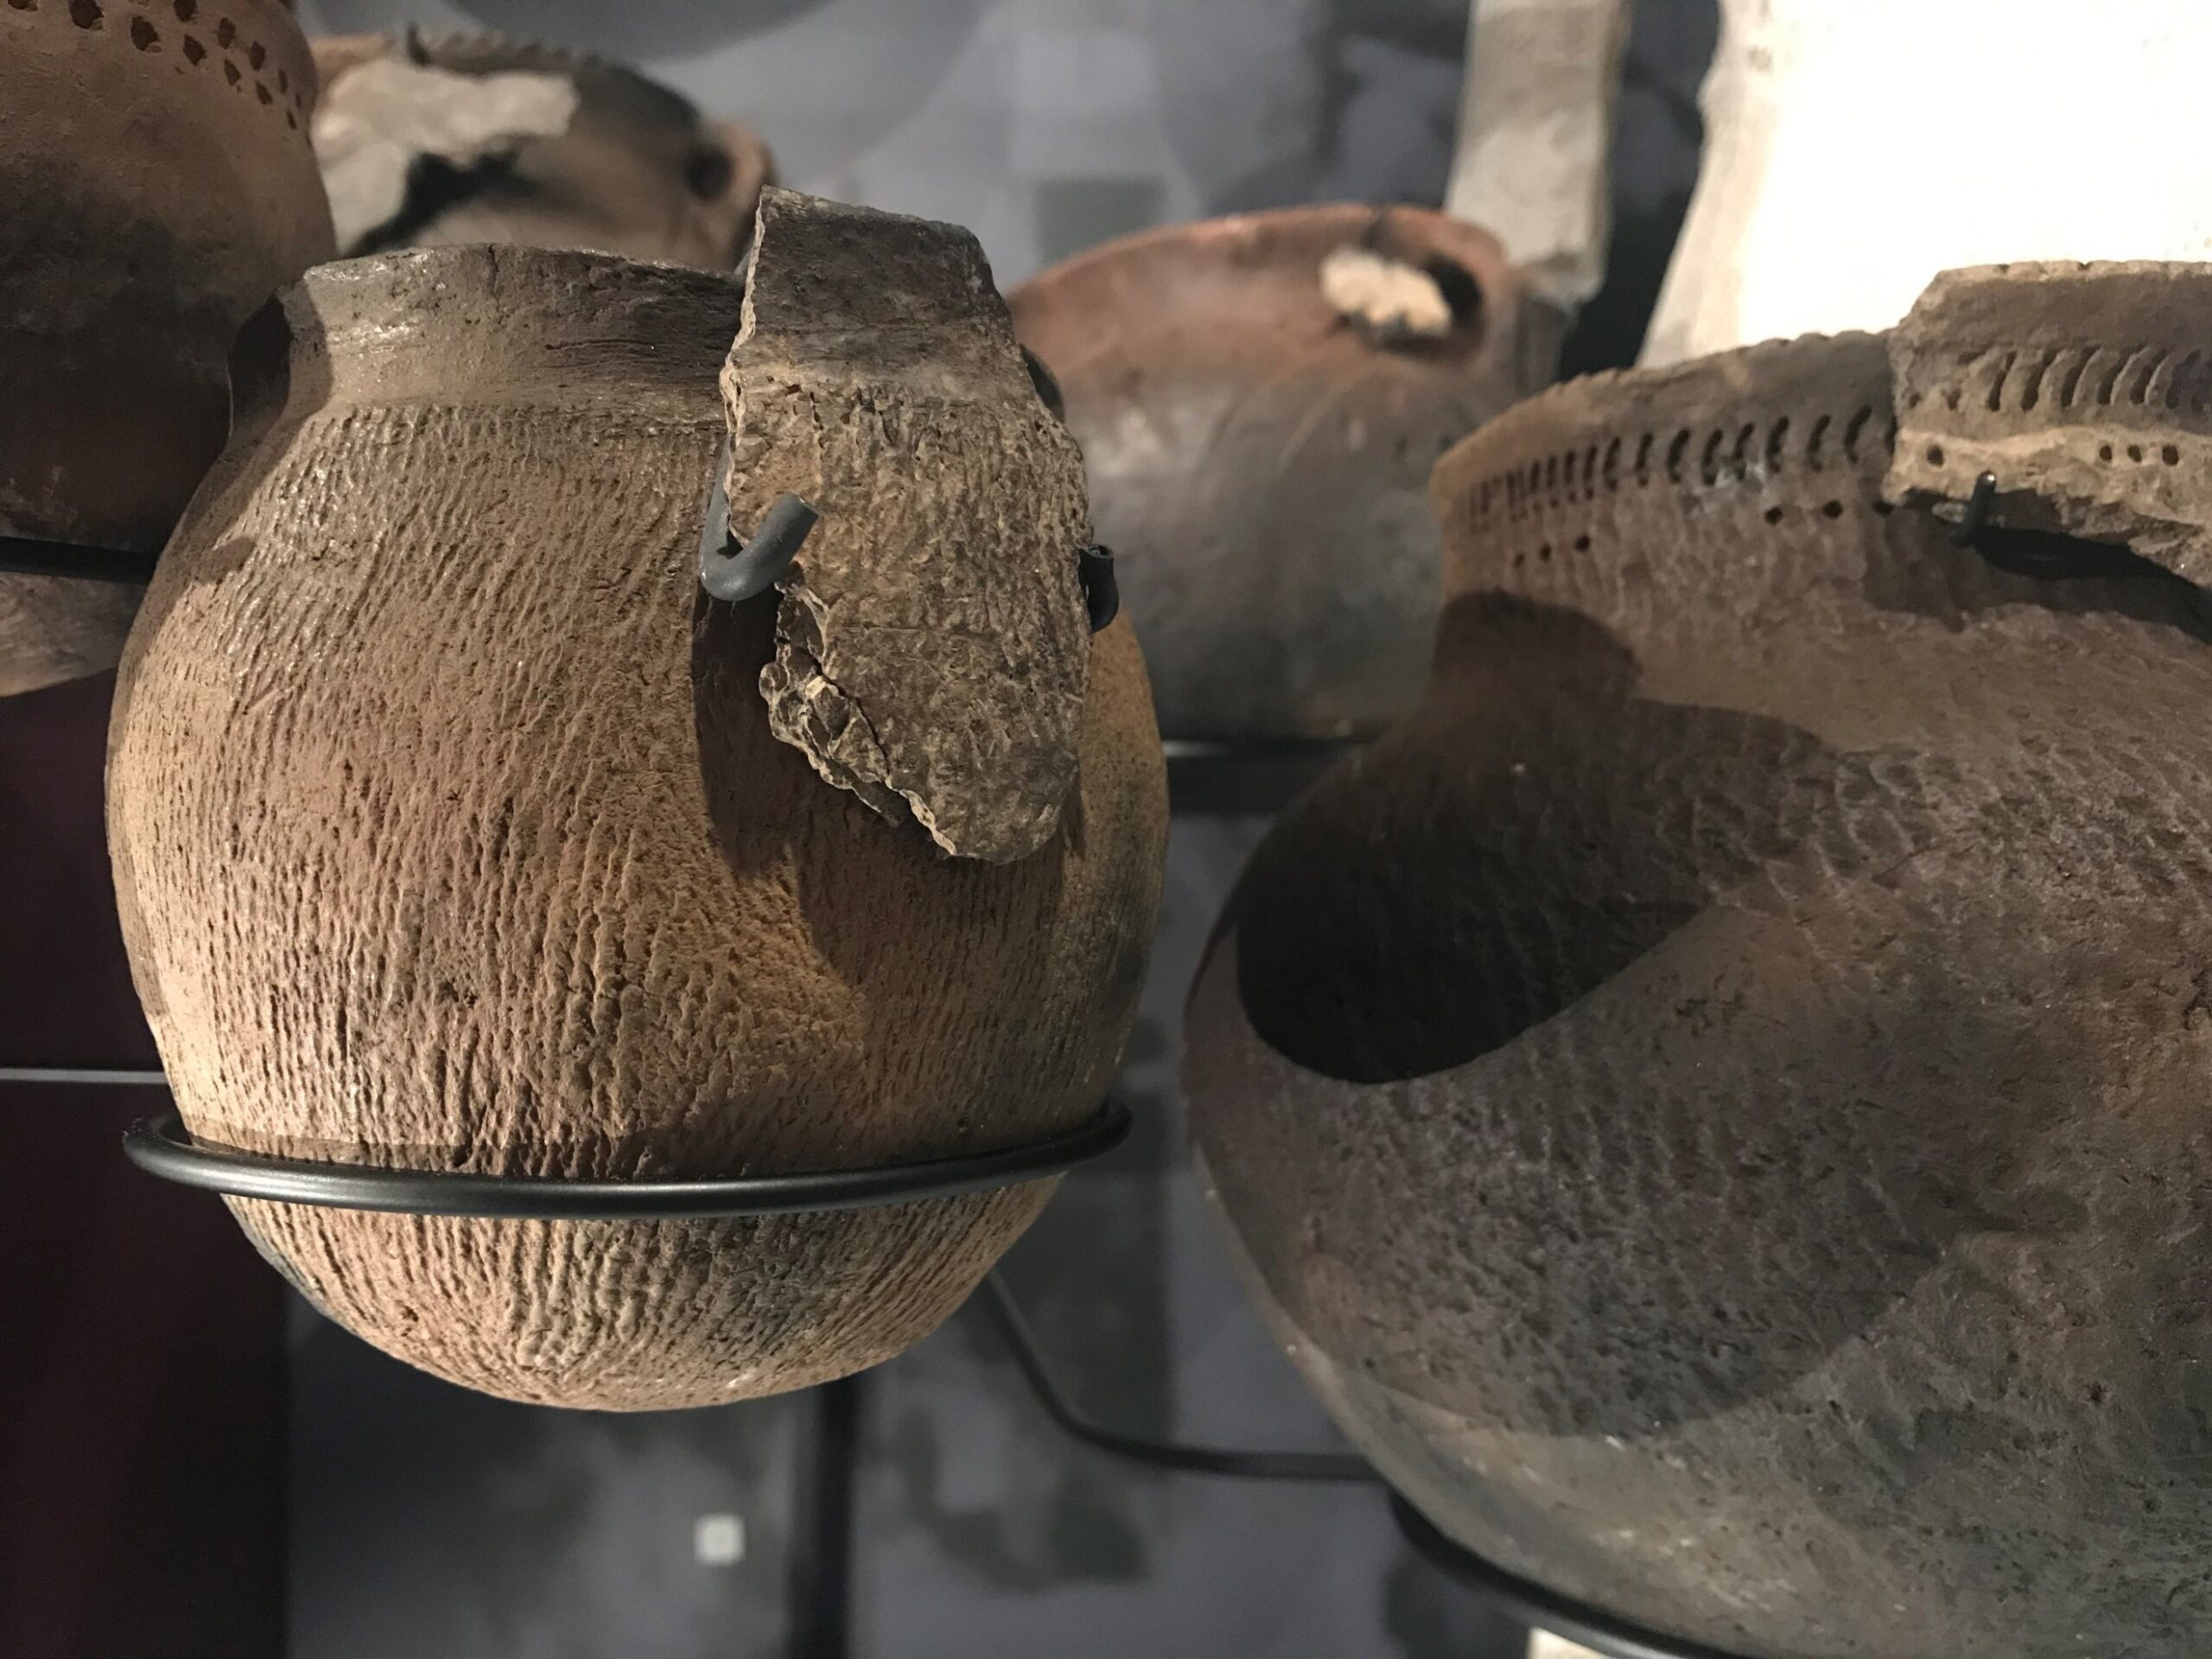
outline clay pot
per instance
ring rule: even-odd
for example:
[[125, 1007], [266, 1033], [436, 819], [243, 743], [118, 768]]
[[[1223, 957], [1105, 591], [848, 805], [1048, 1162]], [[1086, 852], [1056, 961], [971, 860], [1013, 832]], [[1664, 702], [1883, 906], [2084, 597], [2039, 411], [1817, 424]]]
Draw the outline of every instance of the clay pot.
[[[573, 107], [555, 130], [519, 137], [467, 156], [416, 153], [402, 193], [387, 203], [356, 209], [338, 171], [331, 175], [346, 254], [360, 254], [405, 247], [492, 243], [593, 250], [717, 270], [734, 269], [746, 250], [760, 190], [774, 175], [772, 156], [759, 137], [741, 122], [707, 119], [683, 96], [625, 67], [585, 54], [497, 35], [420, 32], [406, 36], [359, 35], [327, 38], [314, 43], [325, 87], [316, 124], [318, 145], [329, 147], [329, 121], [345, 102], [347, 79], [365, 65], [397, 60], [443, 74], [457, 99], [488, 77], [556, 76], [573, 88]], [[459, 120], [442, 129], [450, 134], [469, 124]]]
[[1859, 335], [1796, 341], [1567, 385], [1514, 410], [1444, 458], [1434, 480], [1450, 566], [1433, 683], [1409, 722], [1320, 784], [1255, 855], [1192, 997], [1185, 1067], [1197, 1142], [1255, 1294], [1344, 1428], [1437, 1526], [1504, 1568], [1656, 1629], [1742, 1654], [1806, 1659], [2183, 1659], [2205, 1649], [2212, 1319], [2199, 1240], [2211, 1224], [2211, 849], [2202, 828], [2212, 760], [2212, 607], [2202, 591], [2120, 548], [1992, 533], [1967, 547], [1933, 513], [1882, 499], [1894, 417], [1883, 341]]
[[[744, 297], [737, 278], [578, 253], [474, 247], [386, 256], [317, 269], [243, 343], [241, 434], [164, 560], [121, 674], [109, 775], [111, 843], [133, 970], [187, 1124], [195, 1135], [254, 1150], [387, 1166], [588, 1177], [729, 1175], [847, 1167], [1022, 1143], [1087, 1119], [1107, 1090], [1141, 982], [1165, 837], [1164, 772], [1141, 658], [1125, 625], [1093, 640], [1077, 789], [1045, 851], [1000, 867], [940, 857], [918, 827], [886, 822], [771, 734], [759, 678], [773, 650], [775, 594], [733, 607], [700, 593], [699, 542], [727, 423], [717, 386]], [[322, 1309], [378, 1346], [449, 1379], [523, 1401], [626, 1408], [711, 1403], [817, 1382], [891, 1356], [945, 1317], [1050, 1195], [1041, 1181], [974, 1197], [789, 1219], [583, 1224], [412, 1218], [238, 1201], [234, 1211], [261, 1249]]]
[[[1019, 334], [1053, 374], [1086, 458], [1097, 531], [1122, 561], [1124, 595], [1153, 674], [1162, 728], [1171, 738], [1336, 738], [1370, 734], [1416, 703], [1436, 620], [1440, 546], [1424, 497], [1429, 470], [1443, 449], [1553, 376], [1561, 320], [1532, 300], [1486, 232], [1423, 209], [1336, 205], [1256, 213], [1150, 232], [1104, 245], [1050, 270], [1008, 296]], [[1322, 262], [1345, 247], [1366, 249], [1422, 273], [1450, 310], [1440, 334], [1392, 338], [1341, 309], [1323, 289]]]
[[[308, 49], [288, 9], [272, 0], [164, 6], [19, 0], [0, 10], [0, 279], [9, 320], [0, 350], [0, 534], [132, 551], [157, 550], [223, 442], [228, 415], [224, 361], [237, 327], [279, 287], [334, 251], [330, 222], [306, 132], [315, 79]], [[0, 576], [0, 696], [11, 694], [111, 667], [137, 602], [136, 591], [59, 578]]]

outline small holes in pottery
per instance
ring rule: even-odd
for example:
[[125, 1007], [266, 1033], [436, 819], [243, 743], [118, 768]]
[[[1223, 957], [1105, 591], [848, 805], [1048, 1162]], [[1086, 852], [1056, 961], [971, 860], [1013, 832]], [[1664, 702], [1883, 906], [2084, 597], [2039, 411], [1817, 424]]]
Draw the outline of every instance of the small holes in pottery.
[[238, 86], [242, 79], [241, 73], [235, 63], [226, 59], [224, 68], [226, 81], [233, 87]]
[[102, 9], [96, 0], [71, 0], [70, 13], [73, 21], [79, 28], [91, 29], [103, 28]]
[[257, 81], [255, 85], [255, 90], [260, 103], [265, 105], [273, 103], [272, 94], [265, 84]]
[[1888, 517], [1894, 510], [1893, 505], [1889, 501], [1878, 499], [1873, 504], [1873, 510], [1878, 516]]
[[130, 34], [134, 47], [143, 52], [153, 51], [158, 48], [159, 35], [151, 24], [143, 17], [134, 17], [130, 24]]
[[264, 45], [257, 41], [251, 45], [248, 56], [249, 66], [253, 69], [257, 71], [263, 67], [266, 60], [266, 52]]
[[2144, 452], [2140, 445], [2130, 445], [2127, 448], [2128, 458], [2133, 462], [2140, 462], [2143, 459]]
[[36, 0], [8, 0], [11, 9], [26, 11], [36, 10]]
[[182, 38], [181, 50], [188, 62], [197, 65], [203, 61], [207, 54], [205, 48], [196, 37], [188, 35]]
[[1538, 556], [1541, 563], [1549, 563], [1553, 555], [1553, 549], [1550, 543], [1547, 543], [1541, 545], [1538, 550]]
[[2161, 459], [2164, 464], [2170, 467], [2178, 465], [2180, 459], [2180, 453], [2177, 446], [2167, 444], [2161, 449]]
[[1765, 523], [1770, 526], [1779, 525], [1784, 516], [1784, 510], [1777, 505], [1767, 508], [1763, 516]]
[[1840, 518], [1844, 511], [1843, 504], [1839, 500], [1832, 499], [1823, 504], [1821, 509], [1822, 515], [1830, 519]]
[[1930, 444], [1926, 449], [1925, 457], [1927, 463], [1933, 467], [1942, 467], [1944, 462], [1944, 452], [1941, 446]]
[[198, 0], [174, 0], [174, 10], [176, 19], [181, 22], [189, 22], [196, 16], [198, 10]]
[[1586, 553], [1591, 550], [1592, 539], [1586, 533], [1577, 537], [1573, 544], [1574, 550], [1580, 553]]
[[2100, 461], [2109, 462], [2113, 460], [2113, 451], [2111, 444], [2101, 444], [2099, 448], [2098, 454]]
[[226, 18], [219, 21], [217, 26], [216, 37], [219, 47], [228, 48], [237, 39], [237, 32], [234, 23], [230, 20]]

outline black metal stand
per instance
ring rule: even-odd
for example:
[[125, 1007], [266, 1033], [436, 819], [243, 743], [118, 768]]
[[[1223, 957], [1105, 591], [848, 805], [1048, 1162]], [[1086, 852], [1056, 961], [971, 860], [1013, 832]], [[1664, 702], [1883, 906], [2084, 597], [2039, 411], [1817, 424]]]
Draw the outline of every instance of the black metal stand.
[[1171, 810], [1178, 814], [1260, 815], [1279, 811], [1337, 761], [1364, 747], [1363, 740], [1308, 738], [1177, 738], [1166, 739], [1163, 745], [1167, 764]]
[[1133, 1121], [1126, 1106], [1109, 1099], [1087, 1123], [1025, 1146], [862, 1168], [710, 1179], [601, 1180], [495, 1176], [276, 1158], [197, 1141], [186, 1132], [175, 1109], [143, 1120], [126, 1133], [125, 1153], [137, 1166], [162, 1179], [228, 1195], [322, 1207], [429, 1215], [550, 1219], [659, 1219], [801, 1214], [947, 1198], [1049, 1177], [1109, 1150], [1127, 1136]]
[[1372, 1484], [1378, 1478], [1365, 1460], [1351, 1453], [1229, 1449], [1154, 1440], [1095, 1423], [1077, 1411], [1054, 1381], [1021, 1309], [998, 1268], [986, 1275], [981, 1294], [1019, 1370], [1045, 1414], [1064, 1432], [1082, 1443], [1127, 1460], [1179, 1472], [1261, 1480]]
[[846, 1659], [851, 1649], [852, 1593], [861, 1433], [867, 1387], [865, 1372], [831, 1382], [811, 1391], [813, 1418], [801, 1461], [810, 1477], [800, 1484], [787, 1577], [792, 1612], [790, 1649], [794, 1659]]
[[1649, 1630], [1519, 1577], [1478, 1558], [1439, 1531], [1405, 1499], [1394, 1492], [1389, 1501], [1394, 1518], [1417, 1553], [1448, 1575], [1533, 1627], [1563, 1637], [1608, 1659], [1746, 1659], [1688, 1640]]
[[150, 580], [158, 555], [155, 552], [137, 552], [10, 537], [0, 537], [0, 574], [47, 576], [115, 583], [143, 585]]

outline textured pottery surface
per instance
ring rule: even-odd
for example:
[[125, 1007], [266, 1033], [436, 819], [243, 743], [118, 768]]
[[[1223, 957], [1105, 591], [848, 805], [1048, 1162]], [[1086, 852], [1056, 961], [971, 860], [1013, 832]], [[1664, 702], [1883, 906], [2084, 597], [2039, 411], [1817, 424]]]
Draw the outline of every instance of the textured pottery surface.
[[[1450, 559], [1436, 679], [1412, 721], [1318, 785], [1255, 855], [1193, 993], [1185, 1064], [1198, 1144], [1253, 1288], [1317, 1389], [1389, 1478], [1445, 1530], [1503, 1567], [1649, 1626], [1762, 1659], [2196, 1659], [2211, 1639], [2212, 1309], [2202, 1243], [2212, 1217], [2212, 905], [2207, 805], [2212, 613], [2202, 591], [2125, 549], [1997, 529], [1963, 546], [1934, 511], [1883, 499], [1895, 427], [1885, 342], [1852, 334], [1573, 384], [1529, 401], [1444, 458], [1434, 486]], [[2110, 307], [2075, 314], [2082, 340], [2129, 341], [2143, 319]]]
[[[324, 88], [314, 125], [348, 255], [421, 246], [493, 243], [601, 251], [630, 257], [728, 270], [742, 260], [761, 188], [773, 176], [773, 157], [758, 136], [740, 122], [708, 120], [683, 96], [622, 66], [582, 54], [495, 35], [418, 32], [407, 37], [340, 35], [314, 43]], [[547, 119], [543, 99], [529, 97], [531, 81], [550, 82], [561, 96]], [[518, 125], [502, 131], [501, 110], [521, 111]]]
[[[278, 289], [334, 251], [329, 219], [306, 132], [315, 84], [309, 54], [289, 10], [272, 0], [191, 0], [160, 6], [65, 0], [11, 0], [0, 11], [0, 286], [7, 297], [7, 329], [0, 336], [0, 534], [144, 552], [159, 549], [223, 442], [228, 416], [225, 362], [235, 330]], [[137, 594], [77, 581], [0, 575], [0, 696], [20, 692], [114, 665]]]
[[[822, 776], [896, 821], [917, 823], [947, 853], [1005, 863], [1033, 855], [1055, 838], [1078, 764], [1091, 639], [1076, 553], [1090, 541], [1081, 452], [1039, 392], [976, 237], [961, 227], [770, 189], [762, 203], [743, 317], [722, 380], [733, 442], [727, 493], [733, 524], [759, 524], [782, 493], [795, 492], [823, 516], [778, 586], [777, 652], [760, 683], [774, 734], [801, 750]], [[887, 444], [912, 462], [887, 465]]]
[[[1055, 267], [1009, 295], [1018, 332], [1052, 372], [1086, 459], [1097, 534], [1122, 563], [1124, 595], [1153, 676], [1162, 730], [1171, 737], [1338, 737], [1369, 734], [1417, 702], [1435, 626], [1440, 550], [1424, 490], [1440, 452], [1553, 375], [1558, 314], [1524, 301], [1522, 285], [1484, 231], [1422, 210], [1344, 206], [1291, 209], [1162, 229], [1111, 243]], [[1425, 275], [1451, 307], [1447, 328], [1436, 336], [1384, 340], [1332, 304], [1320, 281], [1324, 260], [1344, 248], [1362, 248]]]
[[[775, 596], [717, 605], [698, 589], [699, 540], [727, 423], [716, 380], [741, 323], [736, 278], [570, 252], [478, 247], [392, 255], [320, 268], [291, 291], [232, 448], [163, 563], [123, 671], [110, 774], [111, 842], [134, 969], [185, 1120], [195, 1134], [250, 1148], [358, 1162], [517, 1174], [706, 1176], [846, 1167], [1016, 1144], [1087, 1119], [1109, 1084], [1141, 982], [1165, 836], [1164, 773], [1140, 654], [1125, 624], [1092, 641], [1077, 784], [1045, 850], [1003, 867], [943, 857], [914, 826], [887, 823], [771, 734], [760, 677], [773, 651]], [[321, 1308], [382, 1347], [450, 1379], [523, 1400], [622, 1408], [715, 1402], [819, 1382], [891, 1356], [942, 1319], [1046, 1199], [1049, 1182], [969, 1198], [794, 1219], [587, 1224], [415, 1219], [239, 1202], [247, 1230]]]

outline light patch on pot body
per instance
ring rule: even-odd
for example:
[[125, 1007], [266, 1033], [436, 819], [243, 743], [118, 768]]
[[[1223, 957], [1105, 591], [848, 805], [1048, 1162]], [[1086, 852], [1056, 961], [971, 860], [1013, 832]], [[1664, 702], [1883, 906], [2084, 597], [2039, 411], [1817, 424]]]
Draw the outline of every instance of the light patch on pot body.
[[2206, 485], [2212, 442], [2212, 271], [2196, 263], [2015, 264], [1947, 271], [1932, 283], [1889, 340], [1898, 397], [1899, 436], [1884, 492], [1896, 502], [1966, 504], [1985, 473], [1995, 480], [1986, 509], [1990, 524], [2116, 543], [2194, 582], [2212, 579], [2212, 489]]
[[1436, 279], [1417, 266], [1363, 247], [1351, 245], [1331, 251], [1321, 262], [1320, 280], [1325, 296], [1338, 313], [1382, 342], [1409, 339], [1442, 339], [1450, 334], [1454, 318], [1449, 303]]
[[1047, 844], [1073, 782], [1090, 645], [1075, 552], [1090, 538], [1080, 450], [1037, 397], [978, 243], [965, 230], [773, 190], [764, 192], [747, 276], [743, 324], [722, 378], [733, 435], [728, 496], [741, 535], [786, 490], [798, 493], [822, 516], [779, 588], [776, 654], [760, 681], [776, 737], [801, 750], [821, 776], [895, 821], [912, 817], [946, 853], [999, 863], [1025, 858]]
[[335, 79], [317, 105], [311, 126], [314, 143], [328, 191], [340, 246], [349, 247], [400, 213], [405, 203], [410, 172], [419, 156], [430, 156], [461, 168], [531, 138], [556, 137], [566, 132], [581, 101], [576, 84], [565, 74], [522, 71], [480, 74], [459, 73], [392, 56], [365, 61]]

